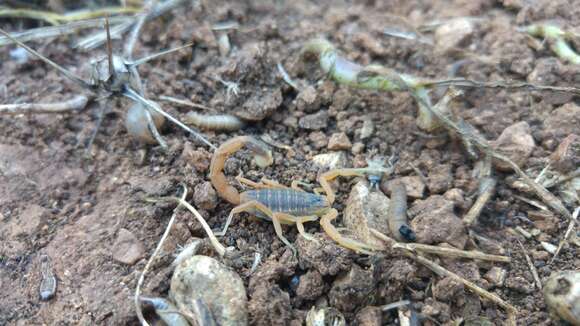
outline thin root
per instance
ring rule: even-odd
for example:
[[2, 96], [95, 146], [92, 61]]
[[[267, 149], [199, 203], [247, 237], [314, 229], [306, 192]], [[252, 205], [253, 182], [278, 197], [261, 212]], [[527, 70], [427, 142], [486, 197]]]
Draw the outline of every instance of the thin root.
[[[140, 294], [142, 285], [144, 281], [145, 275], [156, 257], [157, 256], [170, 232], [176, 217], [178, 209], [182, 206], [178, 204], [173, 213], [167, 226], [165, 231], [160, 240], [155, 250], [147, 262], [144, 269], [139, 278], [136, 288], [134, 298], [134, 303], [136, 310], [138, 318], [142, 325], [149, 326], [148, 322], [145, 319], [142, 312], [139, 297], [140, 299]], [[183, 193], [181, 198], [177, 198], [184, 203], [187, 195], [187, 187], [183, 184]]]

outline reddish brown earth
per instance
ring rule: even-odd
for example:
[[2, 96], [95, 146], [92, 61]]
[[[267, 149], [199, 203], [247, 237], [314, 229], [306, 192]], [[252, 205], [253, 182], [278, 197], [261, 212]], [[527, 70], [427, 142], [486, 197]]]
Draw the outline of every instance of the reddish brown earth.
[[[379, 63], [413, 75], [444, 78], [458, 57], [443, 49], [447, 42], [435, 46], [383, 35], [385, 26], [402, 26], [400, 15], [416, 26], [451, 17], [475, 17], [472, 34], [462, 35], [442, 31], [441, 38], [471, 52], [493, 59], [491, 65], [473, 60], [462, 65], [457, 75], [480, 80], [515, 80], [562, 86], [578, 83], [580, 68], [561, 62], [548, 48], [534, 49], [516, 27], [544, 20], [556, 20], [568, 28], [580, 27], [580, 8], [571, 1], [491, 1], [326, 1], [293, 1], [203, 1], [146, 24], [136, 50], [139, 56], [194, 41], [194, 50], [170, 54], [139, 68], [150, 98], [174, 95], [255, 121], [236, 134], [266, 134], [294, 151], [274, 150], [275, 164], [261, 171], [250, 160], [249, 155], [239, 154], [227, 164], [227, 175], [240, 173], [256, 181], [263, 175], [287, 185], [294, 179], [314, 183], [319, 169], [311, 160], [314, 155], [344, 148], [348, 166], [364, 166], [367, 157], [397, 153], [400, 158], [393, 177], [417, 177], [409, 163], [413, 163], [428, 179], [423, 196], [409, 198], [410, 209], [431, 210], [428, 204], [452, 202], [443, 220], [453, 224], [453, 215], [463, 217], [476, 197], [477, 181], [471, 176], [474, 166], [457, 140], [425, 136], [415, 125], [416, 105], [408, 94], [352, 90], [327, 81], [314, 64], [299, 62], [300, 46], [313, 37], [326, 36], [350, 59], [362, 64]], [[181, 182], [195, 193], [187, 199], [195, 203], [214, 230], [220, 230], [232, 205], [214, 197], [206, 183], [211, 152], [171, 124], [163, 132], [170, 149], [139, 145], [127, 135], [122, 119], [129, 102], [115, 101], [87, 158], [84, 144], [96, 125], [96, 103], [77, 115], [0, 116], [0, 325], [113, 325], [138, 324], [131, 298], [139, 276], [165, 228], [174, 205], [145, 203], [144, 198], [178, 194]], [[397, 314], [369, 309], [406, 298], [413, 302], [413, 309], [427, 316], [426, 325], [443, 324], [480, 315], [501, 326], [507, 314], [447, 278], [440, 278], [415, 262], [392, 253], [369, 257], [341, 249], [318, 233], [319, 244], [298, 237], [294, 227], [285, 227], [284, 233], [298, 248], [298, 260], [292, 259], [290, 252], [275, 235], [272, 224], [243, 215], [236, 218], [221, 243], [241, 249], [244, 258], [229, 263], [246, 283], [251, 325], [301, 325], [313, 304], [330, 305], [343, 312], [349, 324], [394, 324]], [[534, 197], [511, 189], [512, 172], [498, 172], [498, 189], [473, 230], [494, 241], [495, 245], [478, 244], [480, 249], [492, 254], [494, 249], [513, 258], [512, 264], [494, 264], [508, 273], [504, 284], [493, 284], [486, 275], [494, 265], [487, 263], [431, 257], [450, 269], [518, 307], [518, 325], [556, 325], [551, 318], [511, 228], [540, 229], [536, 238], [522, 240], [543, 281], [554, 271], [580, 269], [577, 247], [569, 245], [554, 262], [538, 240], [557, 244], [569, 223], [562, 217], [553, 214], [541, 219], [521, 219], [537, 209], [513, 196]], [[505, 128], [525, 120], [535, 145], [524, 167], [536, 176], [563, 138], [578, 131], [580, 112], [577, 99], [567, 95], [505, 91], [467, 90], [459, 105], [458, 115], [475, 126], [487, 139], [496, 140]], [[0, 49], [0, 103], [45, 102], [69, 99], [80, 90], [36, 58], [20, 64], [10, 59], [11, 45]], [[166, 296], [175, 253], [193, 237], [205, 237], [201, 225], [183, 210], [162, 252], [145, 278], [144, 294]], [[34, 48], [65, 67], [80, 73], [90, 57], [105, 54], [103, 49], [87, 54], [70, 49], [73, 36], [30, 43]], [[41, 254], [50, 256], [58, 283], [56, 297], [43, 303], [38, 296]], [[231, 34], [232, 53], [221, 57], [211, 25], [225, 21], [238, 21], [242, 27]], [[275, 67], [281, 61], [293, 78], [310, 87], [299, 93], [282, 81]], [[341, 182], [335, 208], [342, 210], [354, 181]], [[12, 31], [34, 26], [32, 21], [0, 20], [0, 27]], [[437, 234], [437, 240], [474, 249], [473, 241]], [[239, 83], [239, 96], [229, 95], [215, 77]], [[363, 120], [371, 118], [376, 129], [370, 138], [360, 139]], [[220, 144], [235, 134], [203, 133], [213, 144]], [[169, 113], [183, 118], [189, 109], [161, 104]], [[261, 252], [263, 262], [253, 274], [249, 273], [254, 252]], [[316, 234], [322, 229], [315, 223], [308, 224], [307, 231]], [[438, 222], [423, 217], [414, 224]]]

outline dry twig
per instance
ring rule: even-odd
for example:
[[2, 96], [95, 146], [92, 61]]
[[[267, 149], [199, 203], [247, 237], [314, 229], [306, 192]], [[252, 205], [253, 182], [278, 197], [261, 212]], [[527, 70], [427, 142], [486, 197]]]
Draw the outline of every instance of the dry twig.
[[523, 245], [520, 240], [516, 238], [517, 241], [524, 255], [529, 268], [533, 276], [536, 285], [538, 289], [542, 290], [542, 284], [539, 278], [538, 272], [537, 271], [526, 249]]

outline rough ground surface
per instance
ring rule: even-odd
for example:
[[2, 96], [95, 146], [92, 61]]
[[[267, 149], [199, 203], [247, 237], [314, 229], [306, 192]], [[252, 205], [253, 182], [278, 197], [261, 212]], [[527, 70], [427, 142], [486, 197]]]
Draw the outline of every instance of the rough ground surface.
[[[548, 49], [534, 49], [516, 27], [550, 18], [572, 28], [580, 26], [580, 7], [566, 0], [510, 1], [318, 1], [287, 1], [203, 1], [146, 24], [136, 51], [145, 54], [194, 41], [194, 51], [171, 54], [139, 68], [150, 98], [164, 95], [185, 98], [251, 120], [238, 134], [267, 134], [278, 142], [292, 146], [292, 152], [276, 149], [274, 165], [260, 171], [246, 155], [239, 154], [226, 165], [229, 176], [241, 172], [256, 181], [263, 175], [288, 185], [294, 179], [313, 183], [320, 169], [311, 161], [314, 155], [345, 149], [346, 166], [364, 166], [366, 157], [396, 153], [400, 158], [393, 177], [413, 177], [415, 185], [422, 181], [408, 163], [412, 163], [426, 178], [426, 190], [410, 197], [409, 208], [434, 195], [454, 207], [432, 207], [461, 218], [474, 201], [478, 183], [471, 176], [474, 166], [456, 140], [426, 137], [415, 126], [416, 105], [408, 95], [346, 89], [326, 80], [314, 64], [298, 62], [300, 46], [311, 37], [326, 36], [349, 58], [363, 64], [378, 63], [412, 74], [430, 77], [445, 77], [451, 65], [461, 59], [445, 48], [452, 45], [493, 59], [491, 65], [472, 60], [462, 65], [456, 75], [481, 80], [508, 79], [558, 85], [577, 84], [579, 68], [560, 62]], [[107, 114], [88, 159], [83, 144], [95, 127], [97, 106], [93, 103], [80, 115], [0, 116], [0, 317], [0, 325], [121, 325], [138, 323], [130, 298], [141, 271], [163, 232], [174, 206], [146, 203], [142, 198], [177, 195], [180, 181], [197, 193], [190, 196], [215, 230], [221, 228], [232, 206], [216, 197], [206, 182], [211, 153], [171, 124], [163, 131], [170, 150], [141, 146], [128, 137], [121, 121], [129, 103], [118, 100]], [[391, 254], [367, 258], [337, 247], [317, 233], [317, 244], [298, 238], [294, 227], [285, 227], [285, 234], [298, 248], [298, 261], [278, 239], [271, 224], [242, 215], [235, 219], [222, 243], [241, 249], [240, 259], [228, 262], [247, 285], [249, 320], [254, 325], [301, 324], [312, 305], [331, 305], [341, 310], [348, 322], [382, 319], [383, 324], [395, 323], [397, 316], [389, 312], [367, 315], [374, 307], [405, 299], [413, 301], [413, 309], [442, 324], [476, 315], [502, 325], [506, 312], [479, 298], [451, 280], [438, 277], [409, 260]], [[481, 251], [510, 255], [514, 263], [495, 266], [506, 271], [505, 282], [497, 282], [497, 269], [488, 277], [492, 264], [443, 259], [440, 264], [507, 300], [518, 308], [518, 324], [554, 325], [511, 228], [540, 229], [535, 238], [522, 240], [543, 281], [553, 271], [580, 268], [576, 246], [566, 246], [554, 264], [538, 240], [557, 244], [568, 223], [558, 216], [523, 218], [536, 209], [513, 196], [511, 172], [500, 172], [497, 194], [487, 206], [474, 231], [495, 242], [478, 242]], [[501, 91], [467, 90], [457, 113], [493, 141], [508, 127], [525, 120], [535, 144], [523, 166], [536, 176], [565, 136], [578, 131], [580, 110], [575, 99], [567, 95]], [[10, 59], [10, 46], [0, 48], [0, 103], [44, 102], [68, 99], [80, 90], [34, 57], [22, 64]], [[205, 234], [189, 213], [181, 212], [160, 257], [152, 266], [143, 288], [144, 294], [167, 296], [172, 270], [170, 264], [179, 246]], [[453, 25], [437, 30], [435, 46], [383, 35], [385, 26], [406, 26], [396, 15], [418, 25], [450, 17], [475, 16], [463, 35], [450, 35]], [[34, 47], [63, 66], [80, 73], [91, 55], [68, 48], [74, 37], [31, 43]], [[56, 296], [48, 302], [39, 301], [40, 255], [49, 255], [58, 283]], [[231, 33], [232, 53], [221, 57], [211, 25], [223, 21], [239, 21], [241, 28]], [[292, 77], [305, 87], [301, 94], [284, 83], [276, 71], [276, 62], [282, 62]], [[472, 248], [476, 245], [459, 229], [460, 239], [448, 239], [449, 234], [438, 234], [429, 240]], [[30, 21], [0, 20], [0, 26], [11, 31], [36, 26]], [[353, 182], [341, 182], [336, 207], [341, 212]], [[239, 83], [239, 95], [230, 93], [215, 77]], [[217, 145], [234, 135], [206, 132], [207, 138]], [[162, 104], [166, 111], [184, 117], [188, 109]], [[250, 274], [254, 252], [261, 252], [262, 264]], [[312, 234], [321, 231], [315, 222], [305, 228]], [[375, 131], [369, 136], [367, 125], [371, 119]], [[433, 217], [419, 216], [431, 224]]]

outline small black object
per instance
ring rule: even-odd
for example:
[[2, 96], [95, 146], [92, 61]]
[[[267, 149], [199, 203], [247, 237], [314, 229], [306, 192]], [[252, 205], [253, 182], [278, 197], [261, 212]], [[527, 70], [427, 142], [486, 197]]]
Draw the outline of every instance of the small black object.
[[399, 232], [403, 237], [404, 239], [410, 242], [414, 242], [416, 240], [416, 236], [414, 231], [407, 225], [403, 225], [399, 228]]

